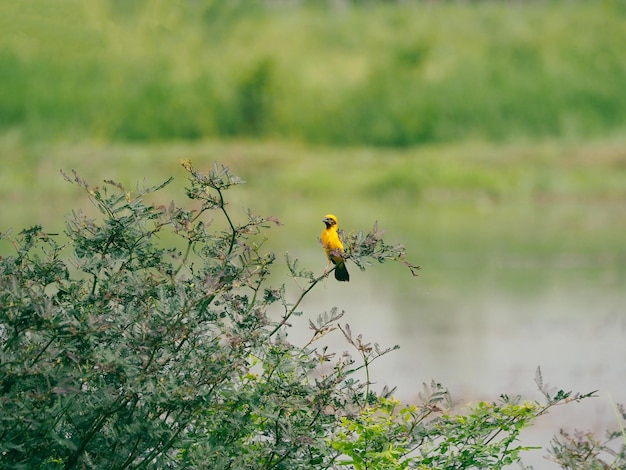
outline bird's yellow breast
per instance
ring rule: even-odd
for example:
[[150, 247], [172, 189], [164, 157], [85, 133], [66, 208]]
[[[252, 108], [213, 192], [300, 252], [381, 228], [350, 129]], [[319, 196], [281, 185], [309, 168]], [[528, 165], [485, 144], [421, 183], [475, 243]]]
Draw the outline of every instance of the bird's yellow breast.
[[324, 249], [328, 258], [331, 262], [336, 263], [342, 260], [341, 256], [333, 253], [339, 253], [345, 251], [342, 243], [337, 232], [337, 228], [334, 226], [324, 229], [321, 235], [321, 238]]

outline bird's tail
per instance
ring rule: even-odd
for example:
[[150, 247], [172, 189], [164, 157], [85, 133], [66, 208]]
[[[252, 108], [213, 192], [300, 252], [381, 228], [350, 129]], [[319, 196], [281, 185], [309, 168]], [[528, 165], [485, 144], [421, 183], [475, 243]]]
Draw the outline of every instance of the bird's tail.
[[349, 274], [344, 262], [341, 262], [336, 265], [336, 267], [334, 271], [335, 277], [337, 281], [349, 281]]

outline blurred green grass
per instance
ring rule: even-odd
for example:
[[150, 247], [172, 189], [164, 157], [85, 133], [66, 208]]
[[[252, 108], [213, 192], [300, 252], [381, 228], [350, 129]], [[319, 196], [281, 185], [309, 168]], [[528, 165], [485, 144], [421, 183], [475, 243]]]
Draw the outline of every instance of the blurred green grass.
[[604, 136], [623, 133], [626, 122], [626, 67], [622, 45], [626, 43], [626, 9], [620, 0], [533, 2], [356, 2], [344, 9], [331, 8], [332, 2], [297, 2], [277, 6], [271, 2], [233, 1], [164, 2], [156, 0], [122, 2], [115, 0], [34, 0], [0, 3], [0, 131], [17, 130], [30, 140], [89, 136], [100, 140], [153, 141], [243, 137], [277, 138], [316, 144], [398, 146], [469, 138], [494, 139]]
[[[506, 144], [472, 142], [426, 145], [409, 149], [336, 148], [284, 143], [202, 141], [194, 143], [125, 144], [59, 143], [55, 145], [35, 143], [28, 146], [7, 138], [0, 142], [0, 150], [10, 163], [3, 168], [0, 195], [4, 208], [0, 232], [40, 223], [50, 232], [64, 232], [64, 214], [77, 208], [95, 214], [84, 191], [64, 181], [58, 170], [76, 171], [95, 185], [106, 179], [118, 180], [133, 192], [137, 182], [158, 183], [173, 175], [176, 180], [154, 199], [156, 203], [168, 205], [172, 199], [186, 205], [184, 193], [185, 174], [178, 161], [189, 157], [200, 170], [209, 170], [215, 161], [225, 164], [248, 183], [228, 194], [234, 216], [244, 219], [244, 207], [258, 214], [276, 216], [285, 224], [269, 232], [268, 248], [279, 254], [288, 251], [313, 269], [324, 262], [317, 240], [322, 227], [321, 217], [329, 211], [337, 214], [345, 231], [369, 230], [376, 220], [386, 231], [385, 240], [404, 243], [412, 261], [425, 266], [424, 281], [434, 291], [454, 284], [460, 290], [495, 284], [512, 290], [545, 288], [550, 279], [603, 285], [617, 290], [626, 278], [626, 144], [622, 139], [579, 142], [550, 141]], [[8, 243], [0, 243], [1, 254], [12, 251]], [[394, 267], [373, 271], [384, 277]], [[400, 283], [411, 281], [405, 276], [397, 276]]]
[[[427, 284], [473, 287], [481, 283], [544, 286], [550, 275], [605, 282], [617, 288], [626, 278], [626, 140], [626, 64], [621, 44], [626, 44], [626, 9], [620, 0], [531, 2], [346, 2], [347, 8], [332, 8], [333, 2], [194, 1], [186, 2], [95, 0], [32, 0], [0, 3], [0, 196], [4, 208], [0, 231], [42, 223], [50, 232], [63, 232], [63, 214], [78, 207], [94, 213], [85, 195], [64, 181], [57, 171], [74, 169], [93, 183], [112, 178], [130, 187], [145, 178], [155, 184], [172, 175], [177, 177], [162, 198], [181, 200], [184, 178], [177, 161], [188, 157], [202, 169], [216, 161], [229, 165], [249, 183], [231, 194], [233, 206], [277, 216], [286, 224], [273, 232], [269, 247], [278, 252], [294, 250], [313, 264], [319, 262], [320, 215], [335, 211], [346, 230], [368, 229], [377, 219], [392, 241], [404, 241], [415, 262], [428, 266]], [[0, 243], [2, 254], [12, 249]]]

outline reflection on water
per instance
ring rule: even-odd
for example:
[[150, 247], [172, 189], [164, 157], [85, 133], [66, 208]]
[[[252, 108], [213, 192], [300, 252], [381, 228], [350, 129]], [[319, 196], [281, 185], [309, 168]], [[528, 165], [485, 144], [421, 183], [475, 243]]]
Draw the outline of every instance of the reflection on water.
[[[371, 371], [379, 391], [385, 385], [398, 387], [395, 395], [404, 401], [415, 400], [422, 383], [434, 379], [450, 389], [453, 399], [461, 405], [479, 400], [496, 400], [500, 394], [521, 395], [524, 399], [541, 400], [534, 381], [537, 366], [541, 366], [545, 383], [557, 388], [582, 393], [598, 390], [598, 397], [554, 409], [523, 434], [524, 445], [547, 446], [550, 439], [560, 428], [590, 430], [600, 433], [618, 426], [610, 400], [626, 404], [626, 292], [603, 292], [563, 285], [526, 298], [511, 294], [479, 292], [461, 299], [443, 295], [432, 295], [420, 286], [400, 302], [380, 284], [368, 284], [367, 275], [356, 272], [350, 285], [339, 285], [329, 280], [321, 288], [313, 291], [303, 307], [305, 318], [295, 322], [290, 337], [296, 342], [307, 337], [306, 316], [338, 306], [346, 311], [341, 323], [349, 323], [354, 335], [362, 333], [366, 340], [379, 343], [383, 347], [398, 344], [400, 348], [374, 363]], [[544, 449], [525, 453], [524, 462], [537, 468], [549, 467]], [[349, 348], [340, 333], [329, 340], [332, 349], [342, 351]]]

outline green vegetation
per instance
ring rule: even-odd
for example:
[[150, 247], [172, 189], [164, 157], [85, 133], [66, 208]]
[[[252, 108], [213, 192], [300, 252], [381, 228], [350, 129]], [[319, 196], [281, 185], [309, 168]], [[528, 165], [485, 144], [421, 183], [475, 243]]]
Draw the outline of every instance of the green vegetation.
[[[256, 207], [260, 213], [277, 216], [285, 223], [268, 242], [272, 250], [295, 252], [308, 262], [321, 262], [317, 237], [321, 229], [320, 214], [336, 211], [345, 230], [372, 225], [376, 219], [398, 240], [406, 241], [407, 249], [428, 268], [421, 282], [435, 292], [444, 283], [460, 293], [487, 285], [516, 292], [543, 288], [566, 277], [576, 283], [599, 282], [611, 290], [626, 282], [625, 207], [626, 156], [622, 140], [498, 144], [472, 143], [427, 145], [411, 149], [391, 150], [362, 148], [336, 149], [277, 143], [210, 142], [139, 145], [57, 144], [24, 144], [6, 139], [0, 145], [8, 164], [1, 175], [0, 198], [6, 202], [1, 230], [42, 223], [54, 232], [63, 232], [63, 214], [76, 203], [74, 195], [57, 171], [75, 169], [90, 179], [101, 178], [118, 180], [131, 187], [138, 173], [155, 182], [174, 172], [180, 158], [191, 158], [204, 168], [216, 160], [227, 162], [249, 184], [232, 199], [233, 208]], [[171, 200], [182, 190], [184, 180], [178, 178], [163, 190]], [[398, 286], [404, 285], [403, 277], [391, 270]], [[80, 207], [89, 213], [95, 210], [84, 200]], [[9, 247], [0, 242], [0, 253], [6, 253]]]
[[[54, 0], [1, 3], [0, 8], [0, 147], [4, 165], [0, 180], [0, 196], [6, 203], [1, 229], [58, 221], [73, 197], [54, 172], [73, 167], [89, 177], [103, 176], [131, 184], [139, 173], [156, 182], [183, 157], [203, 162], [224, 161], [251, 183], [238, 202], [281, 217], [290, 223], [275, 239], [275, 247], [307, 248], [318, 227], [312, 224], [310, 214], [338, 211], [347, 227], [369, 225], [376, 219], [402, 237], [429, 265], [433, 279], [458, 276], [456, 285], [474, 289], [476, 282], [488, 281], [498, 263], [511, 263], [510, 278], [499, 279], [503, 284], [543, 286], [545, 280], [523, 267], [528, 263], [550, 273], [549, 267], [567, 265], [587, 280], [609, 270], [615, 284], [624, 281], [624, 122], [626, 70], [621, 46], [625, 41], [623, 2], [346, 2], [347, 9], [331, 7], [332, 2], [294, 2], [284, 6], [262, 1], [138, 2]], [[374, 149], [370, 146], [411, 146], [404, 150]], [[485, 267], [477, 277], [475, 266]]]
[[499, 2], [350, 2], [344, 10], [304, 1], [278, 7], [271, 2], [243, 1], [162, 2], [150, 0], [127, 3], [111, 0], [39, 0], [27, 2], [2, 2], [0, 13], [0, 131], [18, 129], [30, 138], [51, 138], [60, 134], [122, 140], [196, 139], [210, 137], [269, 137], [323, 144], [397, 146], [470, 137], [492, 139], [599, 136], [625, 131], [626, 68], [621, 45], [626, 43], [626, 8], [617, 0], [519, 3]]
[[[302, 299], [327, 278], [299, 269], [297, 260], [287, 259], [290, 275], [303, 285], [295, 303], [286, 298], [285, 285], [271, 286], [268, 279], [276, 257], [262, 248], [265, 232], [278, 221], [249, 214], [241, 221], [227, 209], [225, 195], [240, 180], [223, 167], [203, 175], [184, 162], [190, 181], [186, 191], [192, 208], [148, 203], [148, 198], [171, 181], [132, 195], [120, 184], [108, 180], [103, 188], [92, 186], [76, 174], [66, 178], [84, 189], [101, 213], [96, 220], [74, 211], [67, 224], [68, 241], [60, 243], [38, 225], [8, 239], [14, 248], [13, 256], [0, 258], [0, 424], [0, 450], [3, 468], [122, 468], [395, 469], [501, 468], [520, 461], [524, 448], [517, 443], [520, 432], [552, 407], [592, 396], [547, 389], [538, 370], [536, 381], [546, 403], [528, 402], [502, 395], [499, 402], [481, 402], [462, 413], [453, 413], [448, 391], [437, 383], [424, 387], [421, 404], [401, 406], [386, 389], [377, 394], [371, 387], [369, 368], [372, 362], [391, 351], [353, 335], [349, 326], [338, 323], [342, 316], [336, 309], [309, 321], [312, 337], [302, 346], [288, 341], [289, 326], [300, 319]], [[404, 247], [386, 245], [376, 230], [347, 236], [346, 253], [363, 270], [373, 261], [398, 261], [414, 270], [404, 259]], [[340, 331], [356, 356], [335, 353], [317, 345], [319, 339]], [[167, 231], [187, 246], [183, 252], [162, 242]], [[597, 452], [582, 462], [598, 465]], [[624, 459], [624, 448], [615, 458], [616, 465]], [[567, 447], [555, 442], [554, 451]]]
[[[399, 404], [388, 391], [374, 392], [362, 375], [379, 356], [388, 353], [352, 335], [335, 310], [313, 319], [311, 342], [304, 346], [288, 341], [289, 323], [299, 322], [299, 302], [324, 280], [275, 261], [271, 251], [297, 253], [300, 264], [321, 271], [323, 256], [316, 242], [322, 213], [337, 212], [355, 263], [378, 259], [373, 247], [393, 257], [401, 254], [352, 230], [378, 223], [425, 268], [417, 290], [401, 264], [370, 271], [364, 289], [383, 281], [403, 315], [428, 326], [430, 310], [414, 308], [441, 299], [457, 308], [481, 290], [525, 296], [557, 288], [594, 290], [594, 298], [621, 293], [626, 282], [626, 60], [626, 8], [621, 0], [528, 2], [184, 0], [31, 0], [0, 2], [0, 200], [3, 206], [0, 243], [0, 468], [108, 468], [141, 467], [216, 468], [453, 468], [451, 463], [494, 468], [519, 461], [525, 449], [517, 440], [519, 433], [550, 407], [581, 397], [544, 389], [543, 404], [509, 397], [452, 410], [446, 389], [434, 382], [414, 404]], [[624, 468], [624, 430], [601, 439], [589, 433], [564, 432], [549, 445], [550, 458], [564, 468]], [[169, 204], [185, 190], [182, 177], [158, 189], [112, 184], [97, 187], [74, 179], [90, 196], [81, 200], [57, 172], [75, 169], [89, 181], [112, 180], [131, 186], [139, 175], [155, 183], [174, 173], [180, 159], [191, 159], [204, 169], [221, 160], [247, 181], [246, 190], [232, 193], [227, 209], [214, 197], [236, 181], [227, 172], [191, 173], [192, 210]], [[317, 340], [331, 333], [345, 339], [356, 360], [324, 350]], [[295, 304], [282, 286], [289, 275], [304, 288]], [[248, 217], [246, 207], [278, 217], [285, 225], [263, 236], [275, 217]], [[620, 406], [616, 421], [626, 419]]]

